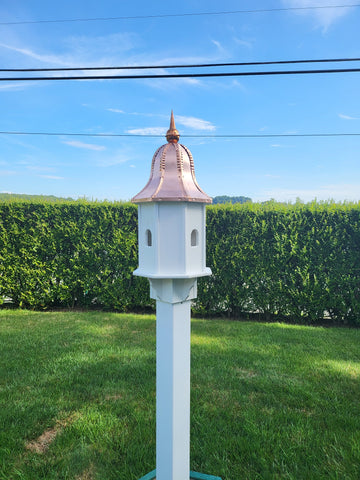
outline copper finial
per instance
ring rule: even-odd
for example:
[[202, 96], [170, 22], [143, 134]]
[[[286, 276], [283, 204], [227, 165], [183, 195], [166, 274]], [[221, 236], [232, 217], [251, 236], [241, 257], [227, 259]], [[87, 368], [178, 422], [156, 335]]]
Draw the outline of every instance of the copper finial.
[[166, 134], [166, 138], [169, 143], [178, 143], [180, 136], [179, 132], [178, 131], [175, 126], [173, 111], [171, 111], [170, 127]]

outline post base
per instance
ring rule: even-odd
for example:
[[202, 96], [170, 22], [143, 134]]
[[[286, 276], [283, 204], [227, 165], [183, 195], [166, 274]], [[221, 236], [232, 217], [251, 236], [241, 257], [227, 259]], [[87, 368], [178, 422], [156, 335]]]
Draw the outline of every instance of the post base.
[[[199, 473], [192, 471], [190, 471], [190, 473], [189, 480], [222, 480], [220, 477], [206, 474]], [[156, 480], [156, 469], [155, 469], [139, 479], [140, 480]]]

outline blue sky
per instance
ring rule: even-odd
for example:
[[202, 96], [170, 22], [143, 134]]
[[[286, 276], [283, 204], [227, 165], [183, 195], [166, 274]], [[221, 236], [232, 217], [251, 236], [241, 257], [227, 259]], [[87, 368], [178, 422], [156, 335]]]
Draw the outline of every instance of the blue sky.
[[[60, 82], [0, 82], [0, 131], [141, 134], [165, 134], [169, 124], [170, 112], [174, 110], [176, 126], [183, 136], [180, 141], [192, 150], [198, 183], [210, 195], [245, 195], [258, 202], [272, 198], [280, 201], [309, 200], [360, 200], [360, 137], [196, 138], [185, 135], [344, 133], [360, 133], [360, 73], [355, 73], [313, 75], [174, 79], [72, 81]], [[289, 10], [268, 12], [76, 22], [7, 24], [0, 25], [0, 68], [32, 68], [121, 65], [161, 65], [190, 63], [236, 62], [353, 57], [360, 57], [360, 7], [330, 9]], [[115, 200], [128, 200], [144, 186], [149, 176], [152, 155], [166, 139], [143, 137], [101, 137], [0, 135], [0, 191]], [[353, 4], [352, 0], [319, 0], [197, 1], [167, 2], [91, 0], [52, 2], [45, 1], [3, 0], [0, 5], [0, 22], [8, 22], [157, 15]], [[330, 65], [315, 64], [312, 68], [325, 68]], [[300, 65], [293, 68], [311, 68], [311, 65]], [[355, 63], [335, 66], [360, 66]], [[273, 70], [280, 67], [271, 66], [264, 69]]]

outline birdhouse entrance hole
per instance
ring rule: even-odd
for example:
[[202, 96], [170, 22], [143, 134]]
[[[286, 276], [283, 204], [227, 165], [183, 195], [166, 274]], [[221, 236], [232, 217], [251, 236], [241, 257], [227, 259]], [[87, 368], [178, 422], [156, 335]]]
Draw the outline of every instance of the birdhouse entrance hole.
[[191, 236], [191, 246], [197, 246], [198, 244], [198, 232], [195, 228], [193, 231], [192, 229]]
[[146, 231], [146, 245], [151, 247], [152, 245], [152, 234], [150, 230], [148, 228]]

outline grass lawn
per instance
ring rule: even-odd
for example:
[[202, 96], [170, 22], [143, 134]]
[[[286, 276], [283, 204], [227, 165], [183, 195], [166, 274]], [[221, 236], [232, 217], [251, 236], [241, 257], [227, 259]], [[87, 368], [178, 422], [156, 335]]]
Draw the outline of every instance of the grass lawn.
[[[319, 328], [270, 324], [195, 319], [192, 323], [192, 375], [191, 470], [221, 476], [223, 480], [287, 479], [301, 480], [336, 479], [360, 479], [360, 330], [336, 328]], [[155, 317], [107, 313], [62, 312], [44, 313], [1, 310], [0, 318], [0, 480], [45, 480], [59, 479], [86, 480], [136, 480], [155, 468]]]

